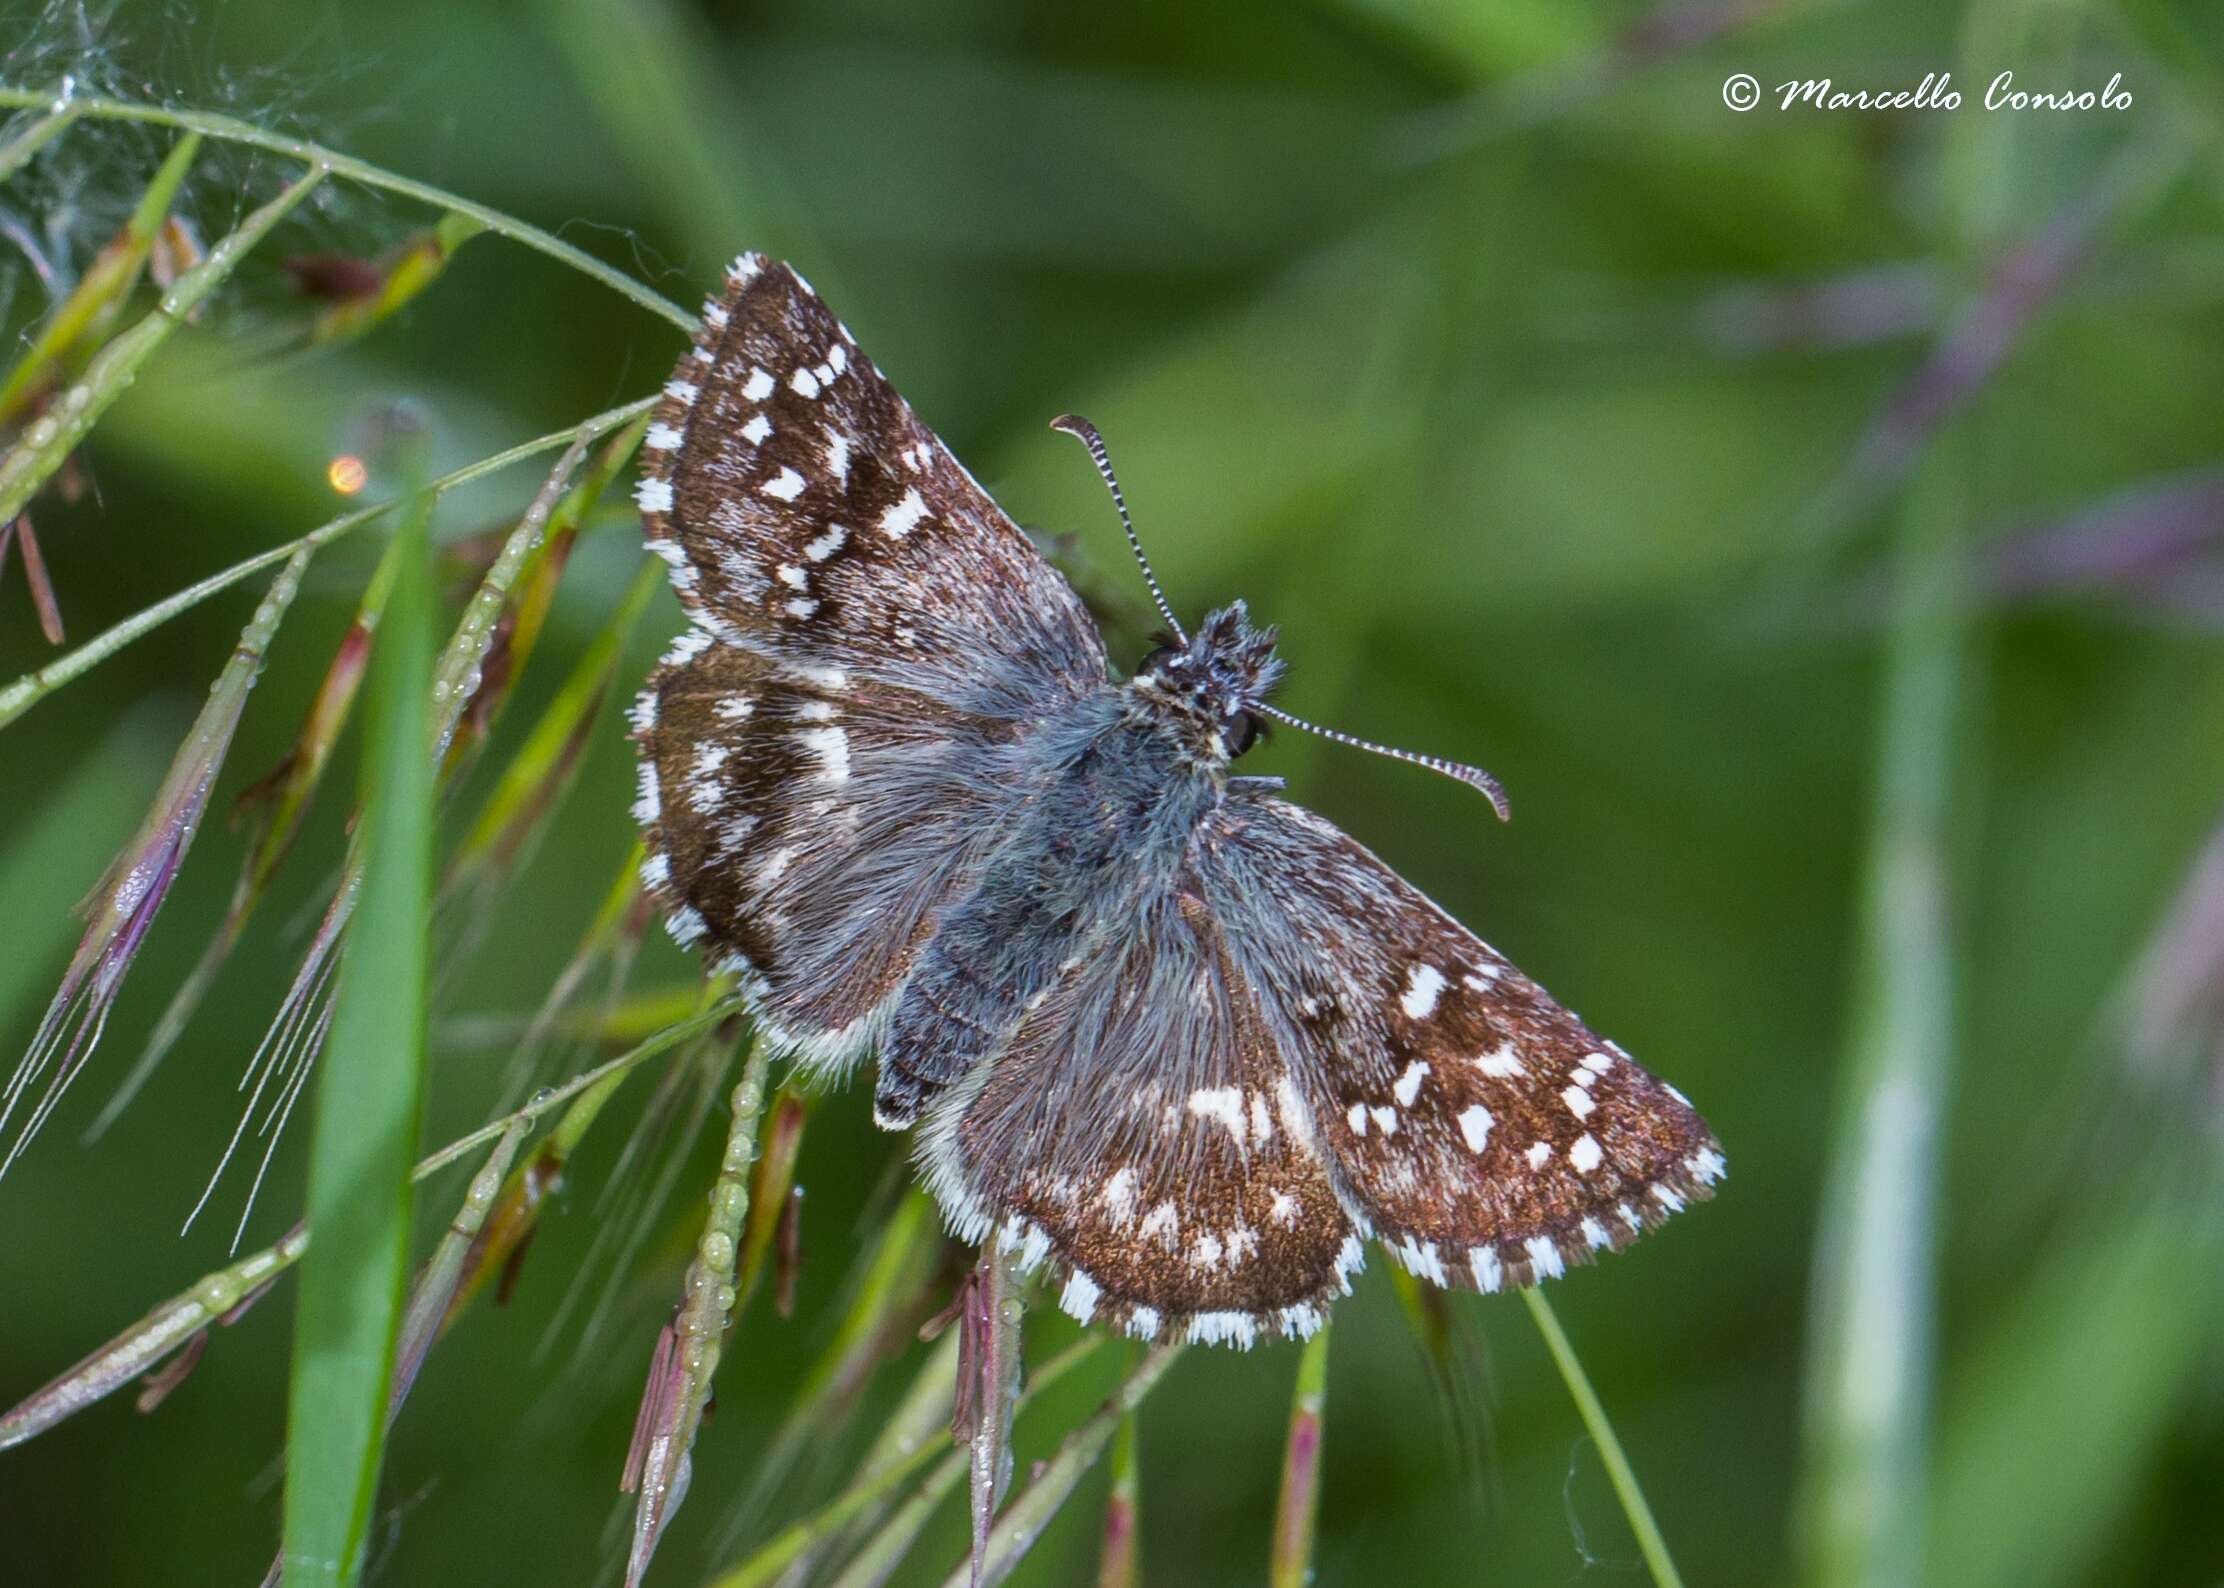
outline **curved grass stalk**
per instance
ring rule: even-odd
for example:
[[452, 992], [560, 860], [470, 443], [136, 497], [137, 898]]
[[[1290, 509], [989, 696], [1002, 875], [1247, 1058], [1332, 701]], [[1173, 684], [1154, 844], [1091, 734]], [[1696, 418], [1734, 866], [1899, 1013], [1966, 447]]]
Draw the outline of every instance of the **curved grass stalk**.
[[65, 96], [59, 107], [54, 94], [0, 84], [0, 108], [67, 108], [82, 117], [166, 125], [224, 141], [260, 148], [318, 166], [348, 180], [390, 192], [469, 217], [495, 233], [551, 257], [692, 334], [697, 324], [693, 316], [651, 289], [536, 226], [436, 186], [400, 175], [311, 141], [287, 137], [220, 113], [86, 95]]
[[[0, 688], [0, 729], [9, 725], [40, 701], [178, 615], [267, 568], [280, 564], [303, 549], [315, 550], [396, 509], [406, 498], [369, 505], [339, 516], [293, 540], [254, 555], [189, 586], [123, 620], [70, 652]], [[435, 496], [586, 436], [590, 440], [647, 412], [663, 399], [660, 392], [600, 413], [576, 425], [539, 436], [457, 469], [426, 484], [422, 489]]]
[[1639, 1483], [1599, 1398], [1541, 1289], [1531, 1286], [1520, 1292], [1565, 1382], [1598, 1451], [1657, 1588], [1682, 1588], [1682, 1580]]

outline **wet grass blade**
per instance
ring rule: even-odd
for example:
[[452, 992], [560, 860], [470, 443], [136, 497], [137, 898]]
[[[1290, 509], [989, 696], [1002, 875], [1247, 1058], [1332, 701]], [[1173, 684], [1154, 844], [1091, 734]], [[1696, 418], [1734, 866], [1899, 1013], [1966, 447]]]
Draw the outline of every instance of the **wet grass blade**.
[[991, 1527], [1013, 1473], [1011, 1434], [1021, 1376], [1024, 1299], [1016, 1252], [993, 1240], [984, 1250], [961, 1305], [960, 1387], [952, 1427], [970, 1447], [971, 1588], [981, 1588]]
[[93, 359], [82, 377], [61, 390], [0, 461], [0, 521], [12, 520], [64, 461], [186, 316], [223, 284], [239, 261], [327, 177], [327, 169], [317, 165], [288, 185], [280, 194], [253, 212], [236, 229], [212, 247], [207, 257], [164, 293], [159, 306], [109, 341]]
[[293, 1265], [308, 1247], [307, 1231], [299, 1225], [278, 1242], [202, 1278], [80, 1361], [0, 1417], [0, 1451], [21, 1444], [110, 1394], [156, 1366]]
[[64, 377], [67, 368], [82, 357], [81, 344], [96, 344], [141, 278], [154, 243], [202, 141], [196, 133], [182, 135], [154, 175], [125, 227], [95, 258], [68, 296], [57, 306], [0, 388], [0, 423], [12, 423]]
[[755, 1038], [731, 1098], [731, 1125], [704, 1227], [685, 1278], [679, 1315], [661, 1342], [643, 1401], [635, 1455], [629, 1460], [624, 1488], [637, 1492], [638, 1499], [625, 1581], [632, 1588], [641, 1583], [662, 1533], [684, 1497], [689, 1481], [691, 1452], [711, 1391], [733, 1305], [737, 1245], [748, 1210], [750, 1174], [757, 1152], [770, 1048]]
[[63, 101], [0, 146], [0, 182], [5, 182], [34, 157], [45, 145], [63, 132], [83, 114], [83, 106], [73, 101]]
[[429, 951], [426, 931], [435, 825], [433, 768], [427, 753], [432, 676], [433, 598], [427, 542], [430, 498], [422, 496], [400, 525], [396, 575], [368, 685], [363, 837], [364, 877], [318, 1084], [309, 1166], [309, 1216], [318, 1238], [304, 1269], [297, 1318], [286, 1457], [283, 1579], [288, 1588], [354, 1584], [359, 1577], [381, 1461], [402, 1309], [412, 1202], [411, 1178], [422, 1091]]
[[[0, 687], [0, 729], [8, 726], [34, 705], [178, 615], [267, 568], [277, 566], [302, 549], [317, 549], [392, 511], [399, 503], [384, 501], [345, 513], [293, 540], [240, 561], [142, 609], [59, 658]], [[660, 394], [626, 403], [573, 426], [535, 438], [473, 462], [432, 481], [425, 489], [435, 497], [516, 463], [567, 445], [583, 436], [592, 437], [640, 416], [662, 399]]]
[[1860, 938], [1848, 1055], [1826, 1182], [1815, 1276], [1801, 1526], [1810, 1582], [1831, 1587], [1915, 1581], [1922, 1561], [1935, 1298], [1939, 1124], [1952, 1045], [1952, 949], [1948, 927], [1946, 843], [1958, 677], [1959, 524], [1962, 508], [1957, 448], [1935, 449], [1916, 482], [1900, 531], [1894, 622], [1887, 643], [1878, 772], [1859, 926]]
[[[213, 1322], [223, 1322], [300, 1259], [310, 1246], [310, 1231], [304, 1222], [274, 1243], [200, 1279], [0, 1417], [0, 1450], [22, 1443], [99, 1400], [151, 1368]], [[497, 1143], [496, 1164], [530, 1125], [560, 1104], [568, 1105], [540, 1152], [554, 1151], [558, 1164], [574, 1149], [607, 1099], [635, 1069], [735, 1012], [729, 1000], [661, 1033], [634, 1050], [535, 1097], [532, 1101], [424, 1157], [411, 1169], [411, 1181], [423, 1181], [476, 1148]], [[484, 1169], [467, 1196], [459, 1222], [485, 1235], [502, 1215], [502, 1199], [486, 1204]], [[450, 1316], [470, 1299], [473, 1267], [485, 1265], [487, 1245], [474, 1239], [448, 1309]], [[533, 1160], [510, 1177], [531, 1171]]]
[[102, 1026], [196, 836], [214, 784], [273, 637], [299, 589], [311, 555], [305, 547], [292, 555], [244, 628], [133, 841], [120, 852], [86, 903], [87, 929], [27, 1053], [0, 1096], [0, 1130], [4, 1128], [41, 1074], [51, 1066], [54, 1074], [0, 1164], [1, 1176], [36, 1134], [97, 1046]]
[[132, 1102], [180, 1036], [239, 941], [248, 920], [289, 851], [353, 705], [369, 659], [371, 641], [392, 580], [394, 562], [391, 544], [359, 603], [357, 615], [342, 638], [292, 750], [278, 768], [238, 797], [259, 807], [259, 815], [225, 916], [195, 966], [171, 997], [134, 1066], [84, 1135], [87, 1143], [98, 1139]]
[[1323, 1422], [1330, 1328], [1324, 1324], [1305, 1344], [1299, 1360], [1270, 1560], [1269, 1588], [1303, 1588], [1310, 1582], [1320, 1486], [1324, 1426]]

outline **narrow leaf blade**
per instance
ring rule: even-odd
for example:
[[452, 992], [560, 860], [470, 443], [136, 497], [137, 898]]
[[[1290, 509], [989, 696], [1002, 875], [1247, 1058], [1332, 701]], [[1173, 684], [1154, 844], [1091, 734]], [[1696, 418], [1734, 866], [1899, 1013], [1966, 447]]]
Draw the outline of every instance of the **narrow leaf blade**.
[[287, 1455], [283, 1580], [288, 1588], [352, 1584], [358, 1579], [382, 1454], [405, 1278], [424, 1051], [434, 787], [428, 754], [433, 603], [426, 535], [429, 503], [411, 512], [401, 527], [396, 579], [369, 681], [365, 760], [364, 881], [318, 1084], [318, 1105], [310, 1152], [309, 1209], [318, 1240], [304, 1267], [296, 1330]]

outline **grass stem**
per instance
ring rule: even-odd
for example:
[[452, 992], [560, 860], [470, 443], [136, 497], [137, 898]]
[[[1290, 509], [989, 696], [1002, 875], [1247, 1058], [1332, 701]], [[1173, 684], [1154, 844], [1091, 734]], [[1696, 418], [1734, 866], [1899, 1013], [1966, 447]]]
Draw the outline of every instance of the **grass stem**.
[[1638, 1480], [1590, 1380], [1549, 1303], [1540, 1290], [1532, 1286], [1520, 1292], [1566, 1384], [1602, 1460], [1648, 1568], [1658, 1588], [1681, 1588], [1682, 1580]]

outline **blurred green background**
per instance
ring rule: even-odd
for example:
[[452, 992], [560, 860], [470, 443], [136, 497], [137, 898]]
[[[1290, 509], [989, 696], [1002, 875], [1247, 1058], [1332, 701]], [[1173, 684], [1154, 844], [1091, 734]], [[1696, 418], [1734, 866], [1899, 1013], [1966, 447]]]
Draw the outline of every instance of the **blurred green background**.
[[[2197, 3], [1638, 6], [1549, 0], [1061, 6], [239, 0], [9, 10], [0, 78], [199, 103], [313, 137], [537, 222], [689, 306], [741, 246], [789, 256], [1016, 518], [1065, 535], [1129, 662], [1147, 643], [1114, 520], [1081, 452], [1043, 423], [1077, 409], [1103, 428], [1162, 578], [1185, 615], [1239, 595], [1285, 632], [1289, 708], [1367, 735], [1489, 765], [1514, 796], [1510, 828], [1453, 784], [1287, 734], [1257, 757], [1701, 1105], [1732, 1166], [1719, 1199], [1553, 1292], [1690, 1582], [2213, 1583], [2224, 1579], [2224, 1293], [2215, 1161], [2224, 1081], [2224, 860], [2198, 867], [2224, 802], [2224, 13]], [[483, 236], [402, 316], [346, 347], [304, 355], [286, 254], [377, 253], [434, 213], [338, 182], [164, 352], [83, 449], [94, 492], [34, 510], [72, 642], [337, 510], [323, 473], [398, 398], [418, 405], [445, 468], [653, 389], [682, 344], [672, 327], [538, 254]], [[182, 1242], [176, 1235], [236, 1118], [234, 1089], [335, 874], [353, 761], [344, 751], [303, 845], [207, 1005], [135, 1108], [94, 1148], [76, 1143], [223, 910], [240, 850], [215, 813], [286, 750], [377, 549], [369, 535], [319, 560], [249, 708], [208, 823], [78, 1091], [0, 1190], [0, 1401], [14, 1401], [222, 1259], [244, 1178]], [[625, 1132], [592, 1139], [505, 1309], [478, 1308], [436, 1352], [391, 1445], [373, 1564], [382, 1583], [610, 1582], [622, 1522], [615, 1475], [716, 1147], [700, 1141], [645, 1249], [582, 1282], [613, 1322], [584, 1353], [577, 1307], [555, 1333]], [[1336, 1316], [1318, 1566], [1322, 1584], [1641, 1581], [1600, 1462], [1518, 1301], [1455, 1299], [1480, 1391], [1447, 1405], [1377, 1260]], [[0, 1460], [0, 1577], [30, 1585], [252, 1582], [275, 1540], [290, 1289], [280, 1288], [147, 1420], [118, 1396]], [[255, 598], [245, 586], [161, 629], [0, 736], [0, 1032], [25, 1043], [75, 939], [67, 912], [127, 836]], [[897, 1154], [855, 1089], [816, 1108], [804, 1149], [806, 1259], [795, 1319], [746, 1319], [653, 1582], [697, 1582], [830, 1315]], [[529, 1012], [571, 951], [629, 843], [630, 758], [612, 714], [555, 829], [444, 986], [427, 1144], [486, 1118], [509, 1056], [486, 1020]], [[1295, 1351], [1191, 1351], [1142, 1417], [1145, 1581], [1261, 1581]], [[85, 122], [0, 193], [0, 308], [18, 333], [121, 223], [170, 136]], [[631, 577], [638, 536], [616, 506], [583, 542], [497, 762]], [[1727, 110], [1727, 75], [1901, 89], [1946, 69], [1968, 99], [1953, 111]], [[211, 145], [181, 206], [209, 239], [289, 174], [283, 161]], [[1101, 1474], [1021, 1568], [1026, 1583], [1093, 1581]], [[2008, 68], [2023, 87], [2131, 90], [2124, 111], [1984, 112], [1983, 85]], [[0, 578], [0, 679], [48, 658], [14, 559]], [[532, 465], [443, 505], [446, 538], [497, 526], [539, 479]], [[1021, 1470], [1109, 1384], [1109, 1352], [1021, 1427]], [[300, 1204], [298, 1127], [249, 1226], [272, 1240]], [[953, 1509], [898, 1581], [937, 1582], [961, 1551]], [[887, 1407], [897, 1368], [817, 1472], [822, 1493]], [[629, 689], [679, 622], [661, 594], [622, 677]], [[654, 939], [636, 981], [678, 986], [689, 963]], [[1875, 1556], [1820, 1522], [1873, 1514]], [[462, 1191], [450, 1175], [423, 1198], [428, 1230]], [[1864, 1415], [1904, 1411], [1864, 1458]], [[1033, 1353], [1071, 1337], [1046, 1314]]]

